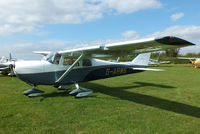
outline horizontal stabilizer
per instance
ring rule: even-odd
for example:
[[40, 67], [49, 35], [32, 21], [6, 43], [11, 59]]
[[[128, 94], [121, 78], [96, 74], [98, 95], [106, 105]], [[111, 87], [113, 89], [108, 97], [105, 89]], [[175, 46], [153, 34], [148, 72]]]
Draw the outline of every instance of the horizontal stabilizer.
[[146, 71], [166, 71], [162, 69], [157, 69], [147, 68], [133, 68], [133, 70], [137, 70]]

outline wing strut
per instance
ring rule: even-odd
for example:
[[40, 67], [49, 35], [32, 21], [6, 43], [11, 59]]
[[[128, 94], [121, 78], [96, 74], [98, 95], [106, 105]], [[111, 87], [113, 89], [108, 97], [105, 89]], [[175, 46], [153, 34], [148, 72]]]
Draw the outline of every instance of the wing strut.
[[67, 77], [67, 75], [74, 67], [82, 58], [83, 56], [83, 52], [76, 61], [66, 70], [63, 74], [56, 82], [57, 83], [61, 82], [64, 78], [66, 75]]

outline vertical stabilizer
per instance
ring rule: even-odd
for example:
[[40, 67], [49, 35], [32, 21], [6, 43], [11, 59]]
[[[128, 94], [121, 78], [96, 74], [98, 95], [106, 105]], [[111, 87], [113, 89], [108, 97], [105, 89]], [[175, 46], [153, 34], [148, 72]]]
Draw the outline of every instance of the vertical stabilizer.
[[120, 62], [120, 57], [118, 57], [116, 61], [119, 62]]
[[135, 57], [132, 61], [131, 64], [144, 66], [148, 66], [148, 65], [150, 58], [151, 53], [143, 53], [145, 54], [140, 54]]

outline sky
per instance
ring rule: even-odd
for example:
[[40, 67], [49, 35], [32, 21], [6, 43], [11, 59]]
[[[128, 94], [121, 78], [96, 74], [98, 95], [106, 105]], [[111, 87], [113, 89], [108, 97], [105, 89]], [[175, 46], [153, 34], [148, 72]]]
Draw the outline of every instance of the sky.
[[42, 57], [31, 52], [36, 51], [56, 51], [69, 49], [91, 45], [102, 44], [126, 40], [130, 40], [142, 38], [166, 36], [167, 35], [180, 37], [196, 44], [197, 46], [180, 49], [182, 54], [191, 52], [200, 53], [200, 7], [199, 9], [200, 1], [198, 0], [130, 0], [0, 0], [0, 47], [1, 45], [0, 56], [8, 56], [11, 51], [13, 57], [21, 59], [38, 59]]

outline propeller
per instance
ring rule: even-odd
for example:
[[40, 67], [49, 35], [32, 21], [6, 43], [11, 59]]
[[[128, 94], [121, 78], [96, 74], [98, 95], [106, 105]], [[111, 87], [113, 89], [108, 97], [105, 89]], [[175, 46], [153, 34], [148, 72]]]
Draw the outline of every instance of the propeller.
[[10, 52], [9, 55], [9, 61], [12, 61], [12, 56]]
[[11, 77], [13, 77], [15, 74], [15, 70], [14, 72], [15, 66], [15, 61], [14, 61], [9, 65]]

